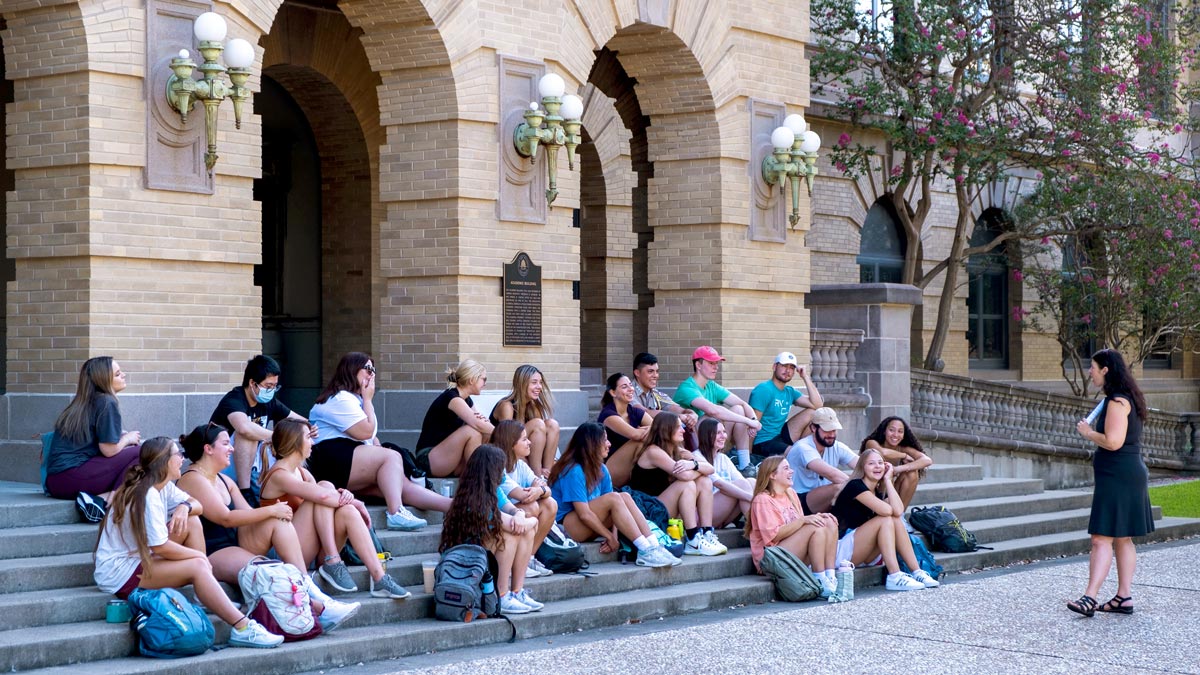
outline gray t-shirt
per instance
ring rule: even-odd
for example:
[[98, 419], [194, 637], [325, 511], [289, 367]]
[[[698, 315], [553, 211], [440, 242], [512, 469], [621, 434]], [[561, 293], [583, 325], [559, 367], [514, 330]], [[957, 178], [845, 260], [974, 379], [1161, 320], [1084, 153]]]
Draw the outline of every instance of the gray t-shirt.
[[828, 485], [830, 481], [816, 472], [807, 468], [808, 464], [814, 460], [821, 459], [832, 467], [839, 469], [852, 468], [857, 461], [858, 455], [842, 442], [838, 441], [828, 448], [820, 448], [824, 452], [819, 452], [814, 440], [815, 435], [811, 434], [791, 445], [786, 458], [793, 471], [793, 487], [798, 494], [803, 494], [823, 485]]
[[54, 475], [77, 467], [101, 454], [99, 443], [117, 443], [120, 439], [122, 431], [122, 421], [117, 399], [111, 395], [98, 395], [94, 402], [85, 431], [84, 438], [76, 440], [67, 439], [61, 432], [56, 430], [50, 445], [47, 475]]

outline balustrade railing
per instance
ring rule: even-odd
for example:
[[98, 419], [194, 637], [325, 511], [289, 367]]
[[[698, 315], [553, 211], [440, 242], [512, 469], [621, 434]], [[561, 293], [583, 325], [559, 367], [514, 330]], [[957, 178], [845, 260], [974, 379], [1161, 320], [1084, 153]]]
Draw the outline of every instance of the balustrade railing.
[[857, 350], [864, 340], [864, 330], [811, 329], [810, 349], [812, 358], [811, 375], [822, 393], [862, 393], [864, 384], [858, 380], [857, 365]]
[[[1090, 412], [1097, 401], [924, 370], [913, 369], [911, 377], [913, 425], [919, 429], [966, 434], [998, 441], [1015, 441], [1091, 451], [1095, 446], [1083, 440], [1076, 431], [1076, 423]], [[1188, 464], [1200, 439], [1200, 414], [1192, 413], [1180, 414], [1151, 410], [1143, 427], [1142, 443], [1143, 455], [1151, 464]]]

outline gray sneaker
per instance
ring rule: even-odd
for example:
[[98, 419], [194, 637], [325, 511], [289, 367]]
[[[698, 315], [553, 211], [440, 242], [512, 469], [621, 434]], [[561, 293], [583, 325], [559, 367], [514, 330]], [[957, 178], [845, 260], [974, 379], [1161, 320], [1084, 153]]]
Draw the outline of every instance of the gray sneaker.
[[385, 574], [380, 580], [371, 582], [370, 595], [374, 597], [397, 599], [403, 599], [408, 597], [412, 594], [406, 589], [395, 581], [390, 575]]
[[649, 550], [639, 552], [636, 561], [636, 565], [657, 568], [672, 566], [675, 564], [677, 559], [661, 546], [658, 546]]
[[283, 635], [276, 635], [269, 632], [254, 620], [250, 619], [241, 630], [235, 628], [231, 630], [228, 642], [229, 646], [234, 647], [265, 648], [271, 648], [279, 646], [284, 640]]
[[417, 517], [401, 505], [395, 513], [388, 513], [386, 516], [387, 529], [391, 530], [408, 531], [413, 531], [421, 529], [428, 525], [426, 520]]
[[335, 589], [341, 592], [346, 593], [358, 591], [358, 588], [351, 576], [343, 560], [338, 562], [326, 564], [320, 567], [319, 573], [322, 578]]

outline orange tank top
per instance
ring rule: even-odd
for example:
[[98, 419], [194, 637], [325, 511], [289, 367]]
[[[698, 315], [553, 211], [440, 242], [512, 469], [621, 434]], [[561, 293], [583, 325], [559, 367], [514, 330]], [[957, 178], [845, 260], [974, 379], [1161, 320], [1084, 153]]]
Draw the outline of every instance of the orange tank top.
[[[269, 498], [260, 497], [260, 506], [268, 506], [280, 503], [286, 503], [295, 512], [304, 502], [303, 498], [285, 493], [276, 497]], [[260, 478], [260, 486], [265, 487], [271, 475], [277, 470], [283, 468], [277, 464], [264, 472]]]

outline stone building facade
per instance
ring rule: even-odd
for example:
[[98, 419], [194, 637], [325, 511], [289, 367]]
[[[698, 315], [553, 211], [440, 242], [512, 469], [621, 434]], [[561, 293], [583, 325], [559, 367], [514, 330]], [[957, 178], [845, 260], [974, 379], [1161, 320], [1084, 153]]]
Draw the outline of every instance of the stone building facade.
[[[384, 429], [412, 430], [448, 366], [469, 355], [488, 365], [493, 390], [504, 390], [514, 366], [534, 362], [545, 372], [567, 417], [582, 420], [586, 407], [580, 381], [628, 368], [634, 353], [649, 349], [662, 359], [664, 386], [689, 375], [692, 348], [709, 343], [728, 356], [723, 381], [746, 387], [765, 378], [777, 350], [808, 353], [811, 327], [804, 300], [812, 285], [856, 282], [859, 231], [875, 197], [822, 164], [812, 202], [802, 193], [798, 226], [786, 225], [787, 198], [764, 184], [759, 169], [773, 126], [809, 107], [807, 2], [776, 0], [132, 0], [0, 0], [4, 164], [0, 171], [6, 241], [5, 392], [0, 398], [0, 438], [7, 453], [27, 453], [32, 434], [49, 429], [73, 389], [80, 363], [92, 355], [113, 354], [132, 376], [122, 403], [128, 428], [174, 435], [207, 418], [219, 394], [239, 382], [244, 360], [261, 350], [282, 357], [286, 400], [303, 410], [346, 350], [369, 350], [379, 367]], [[247, 39], [257, 51], [243, 125], [236, 130], [230, 104], [221, 106], [217, 137], [220, 157], [211, 176], [202, 167], [203, 114], [198, 107], [185, 124], [164, 102], [169, 60], [182, 49], [196, 50], [190, 20], [210, 9], [226, 17], [230, 37]], [[585, 101], [583, 142], [574, 172], [559, 155], [559, 196], [550, 207], [544, 202], [545, 166], [517, 156], [509, 139], [542, 73], [555, 72]], [[501, 269], [522, 250], [542, 269], [542, 346], [506, 348], [502, 343]], [[1027, 342], [1009, 367], [1018, 380], [1048, 371]], [[951, 372], [967, 371], [966, 349], [953, 340], [946, 357]], [[936, 217], [928, 246], [935, 250], [953, 214]], [[828, 123], [817, 125], [827, 142], [838, 134]]]

